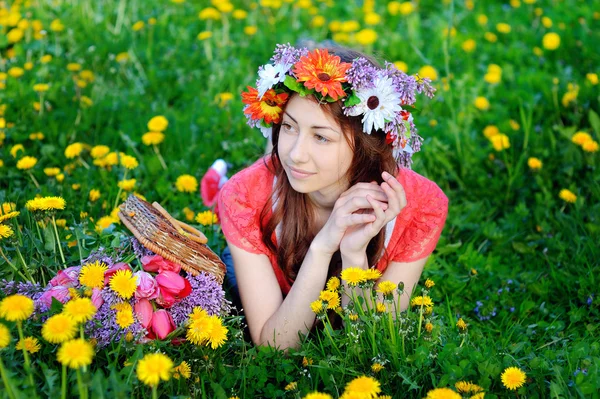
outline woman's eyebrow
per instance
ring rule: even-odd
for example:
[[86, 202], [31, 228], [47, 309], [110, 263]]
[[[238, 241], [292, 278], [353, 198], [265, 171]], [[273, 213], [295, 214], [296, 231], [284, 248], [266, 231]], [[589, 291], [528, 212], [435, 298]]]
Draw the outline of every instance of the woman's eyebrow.
[[[315, 125], [311, 126], [311, 129], [328, 129], [338, 134], [339, 135], [340, 133], [332, 128], [328, 126], [313, 126]], [[288, 116], [294, 123], [298, 124], [297, 120], [290, 115], [287, 111], [284, 111], [284, 114]]]

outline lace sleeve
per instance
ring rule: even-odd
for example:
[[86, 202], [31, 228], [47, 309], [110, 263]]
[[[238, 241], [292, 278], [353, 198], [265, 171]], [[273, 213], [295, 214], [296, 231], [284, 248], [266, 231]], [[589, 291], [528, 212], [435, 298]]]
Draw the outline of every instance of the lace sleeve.
[[220, 189], [218, 202], [219, 206], [219, 217], [221, 224], [222, 230], [227, 240], [234, 245], [249, 252], [257, 254], [267, 254], [266, 249], [261, 239], [259, 224], [260, 212], [262, 210], [257, 208], [247, 184], [238, 176], [234, 176]]
[[418, 204], [415, 208], [411, 219], [403, 233], [402, 237], [397, 244], [399, 249], [393, 257], [392, 261], [401, 262], [412, 262], [426, 257], [432, 253], [436, 246], [446, 221], [448, 209], [448, 198], [438, 186], [433, 181], [428, 181], [430, 184], [423, 185], [417, 198]]

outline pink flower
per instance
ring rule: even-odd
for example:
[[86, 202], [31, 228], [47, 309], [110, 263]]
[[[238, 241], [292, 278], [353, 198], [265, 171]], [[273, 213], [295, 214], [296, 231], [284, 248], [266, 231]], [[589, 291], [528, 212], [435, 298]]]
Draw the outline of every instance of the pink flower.
[[160, 309], [155, 312], [152, 318], [152, 329], [158, 338], [162, 340], [171, 332], [175, 330], [175, 325], [171, 316], [166, 310]]
[[133, 274], [137, 277], [138, 286], [135, 293], [135, 297], [139, 299], [141, 298], [154, 299], [158, 297], [159, 293], [159, 288], [155, 280], [152, 275], [144, 271], [139, 271]]
[[52, 303], [52, 298], [56, 299], [63, 304], [67, 302], [70, 297], [69, 288], [64, 286], [56, 286], [51, 288], [45, 292], [43, 294], [39, 299], [40, 302], [48, 308], [50, 308]]
[[148, 330], [152, 322], [154, 310], [152, 305], [147, 299], [143, 298], [138, 301], [134, 306], [134, 311], [136, 316], [140, 322], [143, 327]]
[[177, 273], [169, 271], [163, 271], [155, 277], [160, 290], [160, 294], [156, 302], [165, 308], [169, 308], [176, 302], [188, 296], [191, 292], [191, 286], [188, 280], [181, 276]]
[[180, 265], [163, 258], [162, 256], [158, 255], [154, 255], [150, 256], [143, 256], [141, 259], [142, 264], [145, 271], [159, 273], [165, 271], [169, 271], [179, 273], [181, 267]]
[[106, 270], [106, 271], [104, 275], [105, 279], [105, 285], [109, 285], [110, 279], [117, 271], [122, 270], [128, 270], [132, 271], [131, 267], [127, 264], [122, 262], [120, 262], [113, 265], [113, 266]]
[[77, 283], [80, 270], [81, 266], [75, 266], [62, 270], [60, 270], [54, 278], [53, 278], [48, 282], [54, 287], [59, 286], [70, 287], [74, 287]]
[[94, 288], [92, 291], [91, 301], [98, 310], [103, 304], [104, 302], [100, 289]]

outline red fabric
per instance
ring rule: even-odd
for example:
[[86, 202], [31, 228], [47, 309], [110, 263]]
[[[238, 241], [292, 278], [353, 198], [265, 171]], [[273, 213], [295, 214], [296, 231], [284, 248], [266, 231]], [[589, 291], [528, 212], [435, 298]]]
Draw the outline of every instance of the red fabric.
[[[400, 262], [411, 262], [427, 257], [435, 249], [446, 220], [448, 205], [448, 199], [441, 189], [432, 181], [409, 169], [401, 168], [397, 176], [398, 181], [403, 185], [407, 199], [407, 205], [397, 217], [387, 249], [389, 258], [382, 257], [375, 266], [383, 272], [391, 261]], [[272, 194], [273, 176], [264, 164], [265, 158], [261, 158], [251, 166], [235, 174], [220, 190], [218, 202], [220, 211], [219, 216], [223, 232], [228, 242], [251, 253], [262, 254], [268, 256], [284, 296], [288, 293], [291, 287], [279, 266], [275, 255], [270, 253], [262, 241], [259, 225], [260, 214], [266, 202]], [[276, 238], [273, 233], [274, 243]]]

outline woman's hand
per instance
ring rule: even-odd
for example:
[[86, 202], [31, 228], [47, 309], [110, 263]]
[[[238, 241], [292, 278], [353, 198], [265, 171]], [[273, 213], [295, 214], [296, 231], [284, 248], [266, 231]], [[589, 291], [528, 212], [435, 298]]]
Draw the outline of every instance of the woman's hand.
[[383, 227], [390, 221], [397, 216], [407, 203], [405, 192], [402, 186], [395, 177], [386, 172], [382, 172], [382, 176], [384, 180], [380, 188], [386, 195], [385, 203], [388, 205], [384, 208], [381, 201], [371, 195], [371, 193], [367, 193], [365, 197], [372, 209], [372, 214], [373, 218], [367, 222], [354, 224], [347, 229], [340, 243], [340, 250], [343, 255], [352, 256], [357, 256], [365, 253], [367, 246], [371, 239], [378, 234]]
[[376, 216], [373, 212], [373, 204], [376, 203], [382, 209], [387, 209], [387, 196], [382, 188], [375, 183], [357, 183], [341, 194], [335, 203], [332, 211], [327, 221], [312, 242], [317, 245], [318, 250], [330, 254], [335, 253], [340, 247], [340, 243], [347, 229], [357, 225], [362, 225], [376, 221]]

